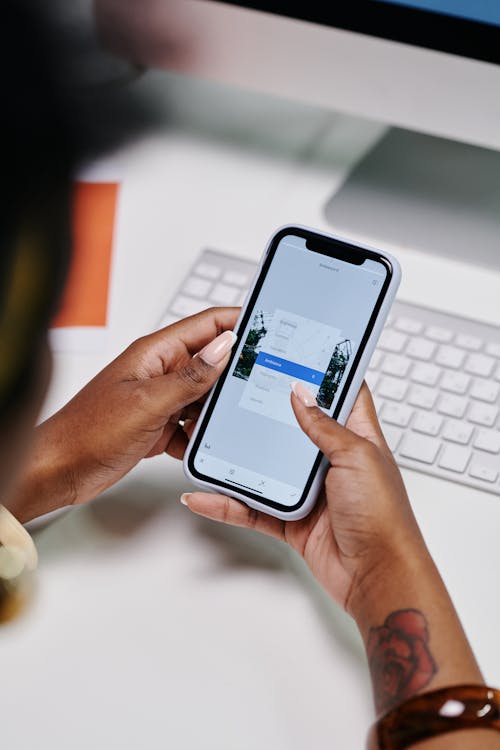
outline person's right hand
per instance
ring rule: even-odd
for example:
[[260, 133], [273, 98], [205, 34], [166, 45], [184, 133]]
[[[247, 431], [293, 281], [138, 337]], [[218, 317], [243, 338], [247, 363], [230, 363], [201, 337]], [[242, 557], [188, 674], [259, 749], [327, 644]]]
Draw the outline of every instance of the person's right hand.
[[[192, 493], [183, 499], [191, 510], [214, 519], [259, 530], [286, 541], [302, 555], [317, 579], [336, 601], [353, 616], [364, 640], [372, 679], [377, 713], [381, 715], [414, 695], [427, 689], [467, 684], [485, 684], [448, 593], [427, 549], [412, 512], [399, 470], [383, 437], [367, 385], [362, 387], [346, 427], [341, 426], [322, 412], [315, 404], [315, 397], [303, 386], [295, 384], [292, 406], [301, 428], [328, 458], [331, 466], [326, 477], [324, 492], [310, 515], [301, 521], [282, 521], [250, 509], [236, 500], [204, 493]], [[456, 734], [460, 748], [494, 748], [496, 738], [485, 739], [480, 731], [476, 738]], [[446, 749], [452, 746], [445, 737], [422, 743], [422, 747]]]
[[184, 495], [182, 501], [195, 513], [234, 525], [252, 528], [286, 541], [302, 555], [315, 576], [336, 601], [349, 611], [351, 598], [367, 579], [391, 574], [391, 567], [411, 550], [426, 550], [410, 506], [400, 472], [383, 436], [368, 387], [364, 384], [345, 428], [320, 411], [313, 396], [300, 384], [292, 394], [292, 406], [301, 428], [328, 458], [331, 464], [326, 478], [324, 490], [311, 514], [301, 521], [283, 521], [251, 509], [234, 499], [221, 495], [197, 492]]

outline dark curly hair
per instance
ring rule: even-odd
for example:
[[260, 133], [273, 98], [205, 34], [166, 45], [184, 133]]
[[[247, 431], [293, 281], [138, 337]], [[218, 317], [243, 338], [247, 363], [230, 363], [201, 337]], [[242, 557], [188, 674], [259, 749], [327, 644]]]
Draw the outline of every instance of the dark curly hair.
[[37, 352], [56, 308], [69, 262], [71, 244], [70, 215], [71, 180], [79, 164], [111, 148], [143, 129], [149, 118], [124, 91], [89, 87], [85, 80], [85, 41], [63, 33], [42, 5], [24, 0], [3, 0], [0, 30], [0, 94], [2, 101], [2, 121], [0, 127], [0, 149], [1, 179], [4, 185], [0, 213], [0, 417], [16, 408], [33, 381]]

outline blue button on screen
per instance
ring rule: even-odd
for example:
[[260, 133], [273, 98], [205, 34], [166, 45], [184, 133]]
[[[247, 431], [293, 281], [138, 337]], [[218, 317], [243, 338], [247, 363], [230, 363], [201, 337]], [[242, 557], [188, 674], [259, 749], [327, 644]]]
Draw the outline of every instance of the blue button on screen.
[[320, 385], [326, 373], [303, 366], [294, 362], [271, 355], [264, 352], [260, 352], [257, 357], [255, 364], [284, 374], [303, 381], [315, 384]]

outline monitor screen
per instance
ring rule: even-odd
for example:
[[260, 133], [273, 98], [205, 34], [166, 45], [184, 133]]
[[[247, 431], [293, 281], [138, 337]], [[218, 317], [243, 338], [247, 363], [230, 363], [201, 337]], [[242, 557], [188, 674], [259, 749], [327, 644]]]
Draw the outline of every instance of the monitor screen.
[[483, 23], [496, 25], [500, 26], [500, 5], [498, 0], [377, 0], [377, 2], [382, 2], [395, 4], [432, 12], [450, 15]]
[[223, 2], [361, 33], [483, 61], [500, 64], [500, 2], [496, 0], [351, 0], [341, 3], [326, 3], [322, 0], [221, 0]]

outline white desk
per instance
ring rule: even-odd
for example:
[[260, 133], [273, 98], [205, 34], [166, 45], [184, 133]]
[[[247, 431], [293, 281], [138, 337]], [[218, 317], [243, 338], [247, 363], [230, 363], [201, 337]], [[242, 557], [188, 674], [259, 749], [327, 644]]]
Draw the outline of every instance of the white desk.
[[[20, 750], [185, 748], [302, 750], [306, 748], [362, 748], [372, 715], [368, 675], [359, 637], [350, 619], [333, 605], [311, 579], [298, 559], [283, 545], [240, 530], [226, 529], [193, 516], [177, 502], [186, 485], [180, 466], [167, 456], [145, 462], [125, 480], [96, 503], [62, 514], [36, 534], [41, 559], [38, 597], [28, 615], [2, 630], [0, 644], [2, 680], [2, 745]], [[151, 329], [200, 248], [209, 246], [257, 259], [270, 233], [289, 220], [326, 228], [321, 208], [348, 168], [379, 132], [378, 127], [349, 118], [314, 112], [270, 102], [264, 112], [257, 99], [236, 97], [236, 111], [230, 111], [232, 98], [224, 97], [207, 112], [215, 90], [207, 88], [197, 117], [191, 116], [192, 98], [181, 106], [175, 127], [125, 150], [119, 157], [124, 171], [112, 292], [111, 349], [94, 355], [58, 355], [46, 413], [53, 411], [133, 338]], [[499, 601], [496, 580], [500, 501], [494, 497], [406, 471], [408, 489], [426, 537], [454, 598], [488, 680], [500, 683]], [[500, 323], [500, 275], [420, 255], [407, 248], [394, 248], [405, 274], [400, 297]], [[150, 74], [141, 85], [161, 89], [162, 77]], [[198, 131], [187, 126], [191, 121], [203, 121]]]

